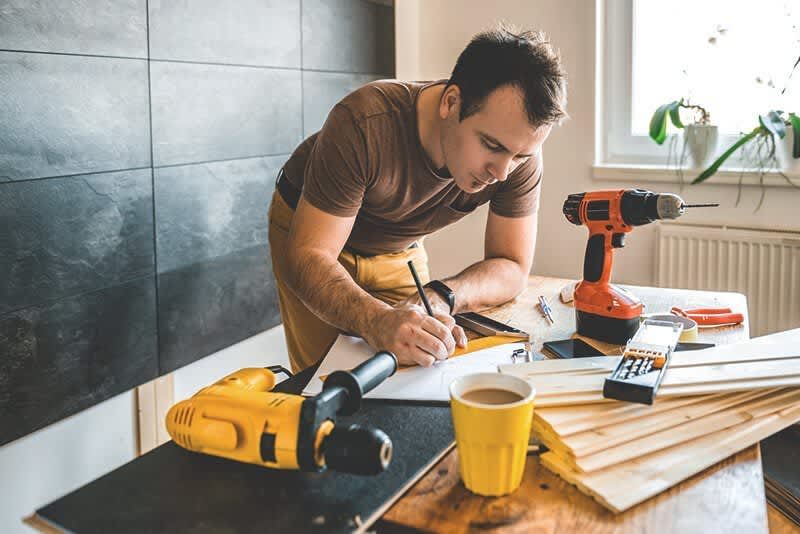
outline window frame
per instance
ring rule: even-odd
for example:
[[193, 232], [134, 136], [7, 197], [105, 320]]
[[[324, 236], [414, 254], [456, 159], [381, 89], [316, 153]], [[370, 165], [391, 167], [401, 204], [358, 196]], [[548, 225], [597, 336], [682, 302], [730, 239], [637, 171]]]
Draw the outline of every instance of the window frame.
[[[663, 181], [666, 176], [674, 177], [677, 166], [673, 161], [667, 167], [670, 138], [661, 147], [646, 135], [633, 135], [630, 127], [632, 112], [634, 37], [634, 0], [597, 0], [597, 20], [596, 67], [598, 75], [595, 100], [596, 108], [595, 178], [610, 179], [609, 169], [629, 169], [640, 168], [645, 171], [643, 178]], [[746, 183], [760, 176], [753, 168], [744, 169], [745, 164], [740, 151], [736, 151], [709, 181], [728, 183], [737, 183], [744, 174]], [[770, 185], [786, 185], [784, 179], [778, 175], [778, 170], [766, 170], [765, 184]], [[740, 136], [719, 134], [718, 155], [737, 140]], [[686, 179], [691, 180], [698, 173], [684, 167], [687, 172]], [[671, 135], [676, 135], [674, 127], [670, 126]], [[677, 149], [681, 148], [681, 140], [677, 139]]]

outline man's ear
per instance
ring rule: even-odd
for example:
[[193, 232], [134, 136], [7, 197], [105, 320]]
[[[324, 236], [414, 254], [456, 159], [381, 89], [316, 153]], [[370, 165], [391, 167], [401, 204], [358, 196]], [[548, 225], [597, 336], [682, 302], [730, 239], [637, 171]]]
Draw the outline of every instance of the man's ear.
[[443, 92], [439, 104], [439, 113], [442, 120], [454, 115], [459, 118], [461, 99], [460, 88], [456, 85], [449, 85]]

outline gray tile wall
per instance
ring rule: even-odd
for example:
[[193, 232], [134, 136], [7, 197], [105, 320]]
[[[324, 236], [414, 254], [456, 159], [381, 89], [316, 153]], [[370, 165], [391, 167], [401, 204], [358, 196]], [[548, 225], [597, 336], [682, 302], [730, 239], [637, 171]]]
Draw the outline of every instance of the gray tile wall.
[[64, 1], [6, 0], [0, 8], [0, 381], [0, 446], [17, 438], [273, 326], [280, 320], [269, 258], [266, 215], [277, 171], [298, 143], [321, 126], [330, 107], [351, 90], [368, 81], [394, 75], [393, 9], [367, 0], [243, 0], [230, 4], [201, 0], [182, 2], [159, 0]]

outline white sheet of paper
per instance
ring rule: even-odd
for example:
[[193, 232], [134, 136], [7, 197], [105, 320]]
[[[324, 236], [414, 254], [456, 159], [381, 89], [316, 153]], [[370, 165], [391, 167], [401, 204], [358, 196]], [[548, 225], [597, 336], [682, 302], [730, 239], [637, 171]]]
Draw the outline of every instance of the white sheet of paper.
[[[498, 372], [498, 365], [512, 363], [511, 355], [514, 350], [524, 347], [524, 343], [511, 343], [493, 347], [437, 363], [430, 367], [414, 367], [402, 368], [365, 396], [369, 398], [398, 400], [449, 401], [449, 385], [455, 379], [464, 375], [483, 372]], [[303, 392], [304, 395], [317, 395], [322, 389], [323, 381], [319, 378], [338, 370], [350, 370], [376, 353], [363, 339], [340, 335]]]

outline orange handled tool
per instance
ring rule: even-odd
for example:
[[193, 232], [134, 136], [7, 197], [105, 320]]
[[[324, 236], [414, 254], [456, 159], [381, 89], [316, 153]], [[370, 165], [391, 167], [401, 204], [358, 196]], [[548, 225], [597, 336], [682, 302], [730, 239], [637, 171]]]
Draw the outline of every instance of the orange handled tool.
[[648, 224], [661, 219], [674, 219], [682, 215], [687, 207], [714, 207], [718, 204], [685, 204], [679, 196], [668, 193], [656, 193], [639, 189], [582, 192], [570, 194], [564, 202], [563, 212], [568, 221], [576, 225], [584, 225], [590, 230], [584, 260], [583, 278], [576, 286], [574, 293], [577, 334], [616, 344], [625, 344], [639, 329], [643, 305], [635, 295], [610, 283], [613, 250], [624, 247], [626, 234], [632, 231], [634, 227]]
[[717, 326], [724, 325], [739, 324], [743, 322], [744, 318], [743, 314], [732, 312], [731, 308], [723, 307], [705, 307], [689, 309], [683, 309], [679, 307], [672, 307], [670, 311], [674, 314], [692, 319], [700, 326]]

